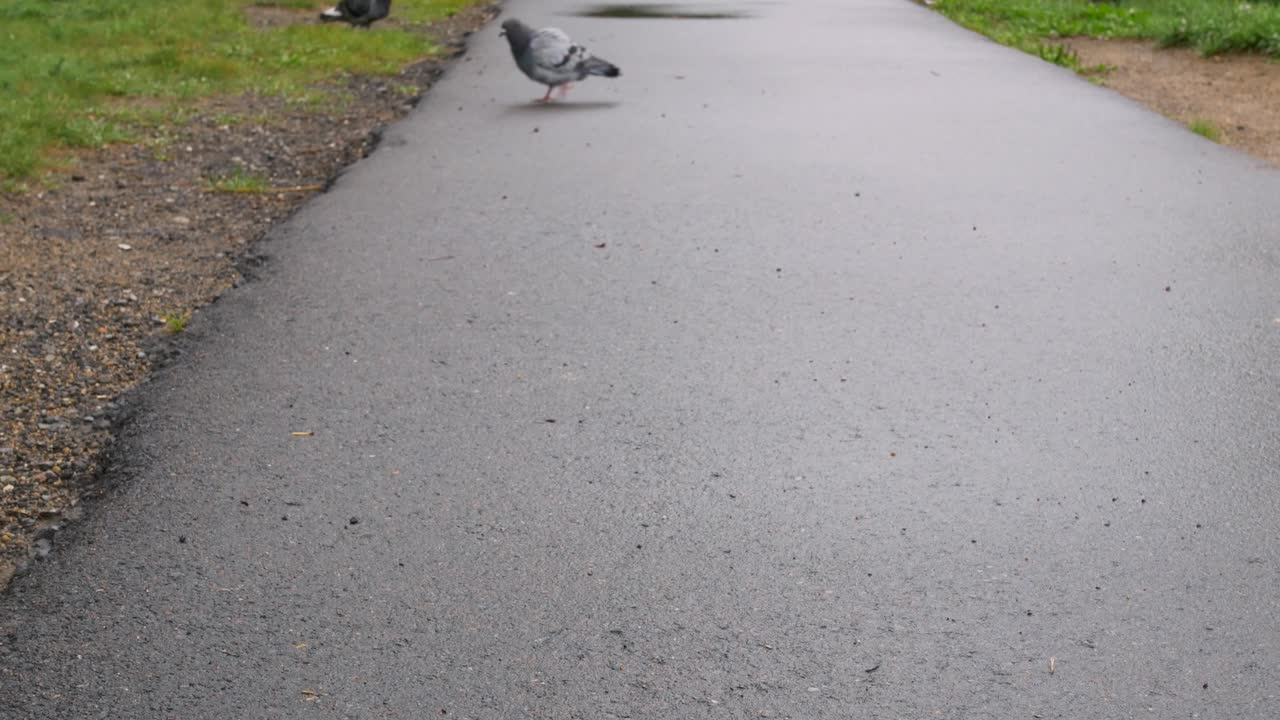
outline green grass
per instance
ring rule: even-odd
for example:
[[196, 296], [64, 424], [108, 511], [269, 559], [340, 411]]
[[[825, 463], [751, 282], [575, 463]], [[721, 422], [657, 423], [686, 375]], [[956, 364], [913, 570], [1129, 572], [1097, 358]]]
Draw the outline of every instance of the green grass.
[[237, 167], [231, 171], [223, 175], [209, 179], [209, 186], [212, 191], [231, 193], [260, 193], [268, 191], [270, 187], [269, 179], [262, 175], [249, 172], [241, 167]]
[[1193, 132], [1214, 142], [1219, 142], [1221, 138], [1221, 130], [1211, 121], [1203, 119], [1194, 119], [1188, 125], [1189, 129]]
[[[1055, 54], [1053, 38], [1077, 37], [1151, 39], [1165, 46], [1191, 47], [1206, 55], [1234, 52], [1257, 53], [1280, 59], [1280, 0], [1266, 0], [1250, 3], [1231, 0], [1115, 0], [1111, 2], [1087, 0], [939, 0], [934, 7], [953, 20], [1003, 43], [1043, 57]], [[1065, 56], [1048, 59], [1078, 70]]]
[[399, 26], [385, 23], [368, 32], [313, 22], [259, 29], [249, 23], [244, 9], [251, 4], [317, 10], [327, 4], [321, 0], [0, 0], [0, 187], [11, 187], [49, 165], [54, 151], [143, 139], [153, 128], [172, 121], [174, 111], [208, 95], [255, 92], [305, 101], [317, 95], [315, 84], [344, 73], [391, 74], [413, 60], [432, 54], [437, 49], [411, 25], [450, 15], [474, 0], [397, 0], [393, 12]]
[[1075, 51], [1064, 45], [1056, 44], [1041, 43], [1035, 49], [1035, 54], [1045, 61], [1075, 70], [1080, 70], [1081, 64], [1078, 55]]
[[162, 318], [167, 330], [171, 333], [176, 335], [184, 331], [190, 319], [190, 312], [176, 313], [168, 313]]
[[1116, 68], [1106, 64], [1084, 65], [1075, 51], [1068, 46], [1058, 43], [1040, 43], [1030, 52], [1037, 55], [1043, 60], [1072, 70], [1094, 81], [1100, 81]]

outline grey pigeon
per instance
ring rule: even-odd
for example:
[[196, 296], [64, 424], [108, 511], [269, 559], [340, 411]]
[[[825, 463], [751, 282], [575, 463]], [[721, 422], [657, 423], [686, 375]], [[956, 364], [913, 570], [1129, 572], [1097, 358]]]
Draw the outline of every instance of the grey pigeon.
[[502, 34], [507, 38], [517, 65], [524, 74], [536, 82], [547, 85], [547, 93], [539, 102], [549, 102], [552, 89], [559, 88], [562, 97], [566, 94], [569, 84], [592, 75], [617, 78], [621, 73], [618, 67], [603, 59], [594, 56], [583, 46], [572, 42], [566, 33], [556, 28], [547, 28], [535, 30], [514, 18], [504, 21]]
[[391, 0], [339, 0], [337, 5], [321, 13], [320, 17], [322, 21], [343, 21], [357, 27], [367, 28], [374, 22], [387, 17], [390, 11]]

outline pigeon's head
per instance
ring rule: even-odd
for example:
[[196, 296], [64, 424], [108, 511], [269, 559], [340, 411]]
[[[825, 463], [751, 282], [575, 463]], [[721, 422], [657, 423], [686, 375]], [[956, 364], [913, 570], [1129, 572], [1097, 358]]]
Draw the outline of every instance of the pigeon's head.
[[527, 47], [530, 41], [531, 32], [530, 28], [515, 18], [511, 18], [502, 23], [500, 35], [506, 37], [515, 51], [520, 51]]

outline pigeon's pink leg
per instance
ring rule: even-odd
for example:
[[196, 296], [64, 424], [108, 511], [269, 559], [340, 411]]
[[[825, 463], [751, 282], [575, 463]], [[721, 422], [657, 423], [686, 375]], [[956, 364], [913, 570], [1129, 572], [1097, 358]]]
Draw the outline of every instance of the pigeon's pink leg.
[[571, 86], [571, 83], [566, 83], [559, 86], [559, 95], [562, 99], [567, 97], [568, 91]]
[[535, 99], [535, 102], [546, 103], [550, 103], [550, 97], [553, 87], [549, 85], [547, 92], [543, 97], [539, 99]]

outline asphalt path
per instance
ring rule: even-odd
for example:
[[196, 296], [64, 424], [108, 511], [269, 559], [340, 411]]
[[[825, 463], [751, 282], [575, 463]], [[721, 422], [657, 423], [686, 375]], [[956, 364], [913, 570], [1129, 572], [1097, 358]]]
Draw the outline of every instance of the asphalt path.
[[139, 394], [107, 492], [0, 601], [0, 716], [7, 718], [798, 718], [1275, 718], [1280, 698], [1280, 171], [1210, 142], [1064, 70], [988, 42], [905, 0], [845, 0], [699, 5], [745, 12], [743, 19], [586, 19], [561, 0], [511, 0], [503, 16], [559, 26], [623, 69], [619, 80], [590, 79], [547, 108], [528, 103], [543, 90], [519, 75], [493, 23], [409, 118], [388, 130], [379, 149], [264, 241], [257, 276], [193, 320], [183, 356]]

